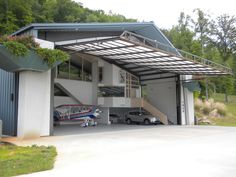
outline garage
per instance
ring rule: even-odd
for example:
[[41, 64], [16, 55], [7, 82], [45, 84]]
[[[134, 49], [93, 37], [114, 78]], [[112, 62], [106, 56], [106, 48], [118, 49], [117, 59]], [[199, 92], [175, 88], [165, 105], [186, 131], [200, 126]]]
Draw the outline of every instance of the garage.
[[[23, 35], [30, 34], [37, 38], [37, 42], [43, 47], [60, 49], [67, 52], [71, 57], [68, 61], [60, 64], [51, 70], [41, 73], [26, 71], [19, 73], [19, 94], [18, 105], [20, 106], [18, 114], [18, 125], [17, 136], [27, 136], [28, 132], [36, 136], [47, 136], [52, 135], [57, 131], [54, 122], [55, 117], [54, 111], [59, 105], [71, 113], [78, 112], [80, 116], [82, 111], [90, 113], [94, 113], [97, 108], [101, 111], [97, 121], [101, 128], [107, 125], [111, 127], [119, 126], [127, 122], [127, 112], [134, 110], [144, 110], [149, 113], [154, 117], [158, 118], [163, 125], [194, 125], [193, 91], [198, 88], [193, 76], [196, 75], [205, 75], [216, 76], [233, 74], [229, 68], [205, 59], [180, 50], [176, 49], [153, 23], [88, 23], [84, 24], [76, 23], [67, 24], [59, 23], [52, 23], [50, 24], [32, 24], [17, 31], [12, 35]], [[116, 121], [111, 121], [111, 116], [120, 118]], [[69, 127], [69, 125], [62, 125], [58, 130], [62, 127]], [[189, 84], [196, 86], [190, 89]], [[27, 110], [38, 110], [34, 113]], [[67, 115], [68, 120], [72, 118]], [[36, 100], [35, 104], [30, 104]], [[72, 120], [68, 122], [74, 124]], [[31, 95], [35, 95], [34, 99]]]

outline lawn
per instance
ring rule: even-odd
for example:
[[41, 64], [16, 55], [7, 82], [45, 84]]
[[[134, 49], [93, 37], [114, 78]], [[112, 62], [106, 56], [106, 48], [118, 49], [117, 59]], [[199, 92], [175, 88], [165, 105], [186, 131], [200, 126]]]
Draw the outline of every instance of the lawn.
[[52, 169], [53, 167], [56, 155], [57, 155], [55, 147], [51, 146], [36, 146], [36, 145], [24, 147], [0, 143], [0, 177], [5, 177], [31, 173], [41, 171]]

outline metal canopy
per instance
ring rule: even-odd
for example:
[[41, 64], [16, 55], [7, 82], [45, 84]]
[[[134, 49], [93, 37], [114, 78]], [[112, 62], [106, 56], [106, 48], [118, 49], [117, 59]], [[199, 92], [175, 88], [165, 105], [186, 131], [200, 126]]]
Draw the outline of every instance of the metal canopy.
[[228, 75], [232, 74], [232, 69], [197, 56], [158, 42], [154, 40], [149, 39], [131, 32], [125, 31], [119, 36], [106, 37], [90, 38], [67, 41], [57, 42], [55, 43], [56, 47], [65, 50], [74, 51], [87, 54], [96, 56], [108, 62], [116, 65], [124, 69], [137, 76], [143, 76], [148, 75], [154, 73], [160, 74], [165, 73], [172, 73], [184, 75]]

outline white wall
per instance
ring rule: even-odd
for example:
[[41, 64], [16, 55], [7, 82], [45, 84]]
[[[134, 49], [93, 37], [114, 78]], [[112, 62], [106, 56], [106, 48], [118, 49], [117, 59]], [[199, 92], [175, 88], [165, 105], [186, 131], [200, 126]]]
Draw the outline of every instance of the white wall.
[[152, 104], [162, 112], [167, 115], [168, 119], [174, 123], [177, 124], [177, 114], [176, 95], [176, 83], [174, 79], [161, 79], [161, 80], [150, 83], [147, 83], [147, 95], [148, 101]]
[[40, 45], [41, 48], [45, 48], [54, 49], [54, 43], [49, 41], [44, 40], [36, 38], [35, 37], [35, 41], [40, 44]]
[[[194, 125], [194, 103], [193, 92], [189, 91], [186, 87], [185, 89], [181, 84], [181, 121], [182, 125]], [[181, 80], [185, 80], [192, 79], [192, 77], [191, 75], [181, 76]]]
[[[50, 118], [51, 96], [51, 70], [44, 72], [23, 71], [19, 73], [19, 88], [18, 111], [18, 119], [17, 136], [23, 138], [30, 138], [42, 136], [50, 136]], [[42, 48], [47, 48], [54, 49], [54, 43], [48, 41], [42, 40], [35, 38], [35, 41], [39, 43]]]
[[54, 96], [54, 107], [56, 107], [60, 105], [67, 104], [78, 104], [78, 102], [72, 98], [71, 97], [61, 96]]
[[131, 107], [131, 100], [130, 98], [120, 97], [98, 97], [98, 105], [104, 106], [107, 107]]
[[93, 87], [92, 82], [88, 82], [75, 80], [59, 79], [55, 79], [55, 82], [59, 83], [66, 89], [75, 97], [83, 104], [89, 104], [89, 105], [93, 104]]
[[18, 112], [18, 129], [17, 136], [24, 138], [27, 138], [43, 136], [48, 136], [50, 133], [50, 102], [51, 86], [50, 88], [51, 82], [51, 70], [45, 72], [40, 72], [26, 71], [20, 72], [19, 77], [19, 89]]
[[111, 86], [125, 86], [125, 83], [120, 83], [120, 68], [115, 65], [111, 64], [101, 60], [99, 60], [98, 65], [99, 67], [103, 67], [103, 81], [98, 85]]

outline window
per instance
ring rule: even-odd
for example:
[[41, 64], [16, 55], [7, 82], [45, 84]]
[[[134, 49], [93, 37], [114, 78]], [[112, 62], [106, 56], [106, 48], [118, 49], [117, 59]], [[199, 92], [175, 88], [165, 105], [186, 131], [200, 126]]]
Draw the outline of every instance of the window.
[[98, 74], [100, 84], [103, 80], [103, 67], [99, 67]]
[[83, 68], [82, 66], [83, 71], [82, 76], [83, 79], [81, 80], [86, 81], [92, 81], [92, 63], [89, 61], [85, 59], [82, 60], [83, 66], [82, 64]]
[[112, 86], [108, 87], [99, 87], [99, 89], [98, 96], [101, 97], [124, 97], [125, 93], [124, 95], [124, 87]]
[[69, 77], [69, 63], [67, 62], [65, 62], [61, 64], [58, 66], [58, 78], [68, 79]]
[[79, 57], [75, 55], [72, 55], [69, 62], [65, 62], [59, 65], [58, 68], [58, 73], [57, 77], [59, 78], [75, 80], [90, 81], [92, 81], [92, 63], [86, 59], [84, 58]]
[[131, 98], [137, 97], [136, 96], [136, 89], [139, 89], [140, 84], [139, 82], [139, 78], [129, 73], [126, 73], [126, 97]]
[[120, 75], [119, 73], [120, 79], [119, 78], [120, 82], [121, 83], [125, 83], [125, 76], [126, 72], [124, 70], [120, 70]]
[[77, 64], [76, 66], [74, 63], [70, 63], [70, 67], [69, 72], [70, 70], [69, 75], [69, 79], [76, 80], [83, 80], [82, 77], [82, 66]]

